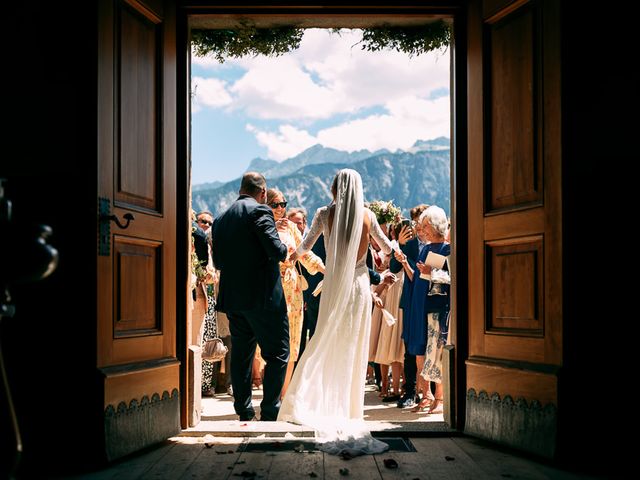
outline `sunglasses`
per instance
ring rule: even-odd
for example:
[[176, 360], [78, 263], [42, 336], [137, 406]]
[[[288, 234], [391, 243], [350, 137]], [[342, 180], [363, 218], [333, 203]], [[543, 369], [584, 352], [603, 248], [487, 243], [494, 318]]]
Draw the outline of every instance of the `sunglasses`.
[[288, 202], [284, 201], [282, 202], [275, 202], [268, 205], [273, 209], [275, 209], [279, 207], [284, 208], [286, 208]]
[[213, 223], [203, 219], [197, 219], [198, 223], [200, 223], [211, 226], [212, 224]]

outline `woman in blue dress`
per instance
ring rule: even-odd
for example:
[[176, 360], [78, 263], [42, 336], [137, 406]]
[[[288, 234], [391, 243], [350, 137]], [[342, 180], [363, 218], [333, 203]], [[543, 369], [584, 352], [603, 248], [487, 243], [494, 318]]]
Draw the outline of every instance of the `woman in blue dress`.
[[[410, 298], [404, 311], [404, 322], [403, 337], [408, 353], [415, 356], [419, 374], [416, 391], [422, 394], [422, 398], [415, 411], [423, 411], [428, 407], [432, 412], [442, 400], [441, 387], [441, 359], [443, 345], [442, 338], [446, 339], [449, 304], [449, 283], [441, 283], [448, 275], [448, 267], [446, 261], [441, 271], [434, 271], [424, 263], [430, 251], [448, 258], [450, 254], [450, 245], [445, 239], [448, 228], [448, 220], [443, 208], [432, 205], [421, 214], [419, 221], [421, 226], [419, 233], [426, 244], [419, 252], [415, 270], [411, 268], [405, 257], [398, 258], [406, 272], [406, 282], [410, 283]], [[430, 389], [430, 381], [436, 382], [436, 393], [435, 398]], [[428, 358], [429, 365], [425, 368], [425, 357]]]

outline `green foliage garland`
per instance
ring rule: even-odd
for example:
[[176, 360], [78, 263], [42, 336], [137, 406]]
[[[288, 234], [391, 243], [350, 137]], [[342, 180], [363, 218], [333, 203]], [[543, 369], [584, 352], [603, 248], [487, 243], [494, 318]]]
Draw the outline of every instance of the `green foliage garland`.
[[[249, 55], [277, 56], [298, 49], [305, 29], [293, 27], [258, 28], [245, 20], [235, 29], [192, 30], [192, 42], [196, 55], [201, 57], [211, 54], [222, 64], [227, 56], [237, 58]], [[383, 26], [363, 29], [362, 50], [373, 51], [388, 49], [406, 53], [411, 57], [448, 46], [451, 40], [450, 25], [440, 20], [422, 26], [402, 27]], [[335, 33], [340, 29], [334, 29]]]
[[426, 24], [422, 26], [404, 27], [394, 27], [388, 26], [363, 30], [362, 49], [369, 51], [379, 51], [385, 49], [390, 49], [405, 53], [411, 57], [448, 46], [451, 39], [451, 32], [448, 24], [441, 20], [433, 23]]
[[278, 56], [298, 48], [305, 30], [293, 27], [258, 28], [245, 22], [236, 29], [194, 30], [192, 34], [192, 43], [195, 48], [196, 56], [205, 56], [211, 52], [219, 62], [223, 63], [226, 57], [233, 57], [238, 58], [248, 55]]

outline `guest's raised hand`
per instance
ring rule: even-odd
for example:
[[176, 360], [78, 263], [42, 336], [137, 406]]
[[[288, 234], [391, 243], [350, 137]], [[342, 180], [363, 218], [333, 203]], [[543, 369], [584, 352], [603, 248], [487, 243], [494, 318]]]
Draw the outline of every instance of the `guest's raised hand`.
[[400, 245], [404, 245], [410, 240], [413, 238], [413, 231], [410, 226], [406, 225], [403, 225], [399, 233], [398, 238], [398, 242]]
[[398, 250], [394, 250], [394, 256], [397, 261], [403, 264], [407, 261], [407, 257], [406, 256], [402, 251]]
[[395, 283], [397, 279], [396, 275], [389, 271], [387, 271], [381, 275], [382, 279], [382, 282], [388, 284], [386, 285], [391, 285]]

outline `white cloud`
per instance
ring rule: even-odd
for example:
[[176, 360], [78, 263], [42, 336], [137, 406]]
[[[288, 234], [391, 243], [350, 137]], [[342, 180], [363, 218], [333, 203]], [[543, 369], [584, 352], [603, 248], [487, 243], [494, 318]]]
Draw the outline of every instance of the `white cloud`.
[[306, 131], [302, 130], [290, 125], [283, 125], [279, 127], [277, 133], [262, 131], [250, 124], [247, 124], [246, 129], [250, 132], [254, 134], [259, 144], [267, 148], [267, 155], [269, 159], [280, 161], [291, 157], [312, 146], [317, 143], [316, 138], [311, 135]]
[[244, 109], [249, 116], [266, 119], [292, 119], [327, 118], [339, 109], [339, 100], [330, 89], [315, 83], [309, 73], [303, 71], [293, 58], [287, 57], [280, 57], [275, 59], [256, 59], [252, 68], [229, 89], [234, 95], [233, 109]]
[[339, 124], [319, 131], [317, 135], [312, 135], [307, 131], [289, 125], [280, 126], [277, 133], [267, 132], [250, 125], [246, 128], [254, 134], [261, 145], [267, 148], [269, 159], [282, 160], [296, 155], [305, 149], [318, 143], [324, 146], [346, 151], [366, 149], [372, 151], [384, 148], [394, 151], [398, 149], [407, 150], [418, 140], [426, 140], [441, 136], [450, 136], [450, 106], [448, 97], [442, 97], [435, 100], [430, 100], [410, 96], [390, 101], [386, 107], [387, 113], [369, 116]]
[[[339, 113], [350, 113], [410, 96], [427, 98], [434, 89], [449, 88], [449, 52], [431, 52], [410, 59], [406, 54], [393, 51], [369, 52], [363, 51], [358, 43], [361, 39], [361, 30], [343, 30], [340, 35], [321, 29], [306, 30], [299, 49], [284, 56], [268, 58], [261, 56], [226, 60], [224, 68], [239, 68], [247, 72], [228, 89], [233, 96], [232, 108], [258, 118], [292, 121], [307, 121], [326, 118]], [[210, 59], [197, 59], [200, 66], [216, 69], [217, 61]]]
[[317, 135], [318, 143], [328, 147], [349, 151], [364, 149], [372, 151], [383, 148], [393, 151], [397, 149], [407, 150], [418, 140], [426, 140], [441, 136], [450, 136], [449, 113], [449, 99], [445, 97], [435, 100], [427, 100], [414, 97], [407, 97], [390, 102], [387, 106], [388, 114], [380, 115], [374, 115], [351, 121], [322, 130]]
[[231, 95], [227, 92], [225, 82], [214, 78], [192, 77], [192, 112], [199, 111], [201, 107], [223, 107], [231, 104], [232, 100]]
[[[411, 95], [428, 97], [431, 91], [444, 87], [449, 88], [449, 52], [432, 52], [412, 58], [405, 54], [393, 51], [369, 52], [363, 51], [358, 43], [361, 39], [361, 31], [346, 30], [338, 37], [335, 33], [327, 38], [327, 32], [315, 30], [305, 35], [305, 39], [316, 46], [311, 50], [300, 49], [301, 63], [316, 75], [335, 92], [339, 92], [342, 97], [349, 99], [351, 109], [367, 107]], [[324, 55], [315, 54], [321, 45], [328, 46]]]

